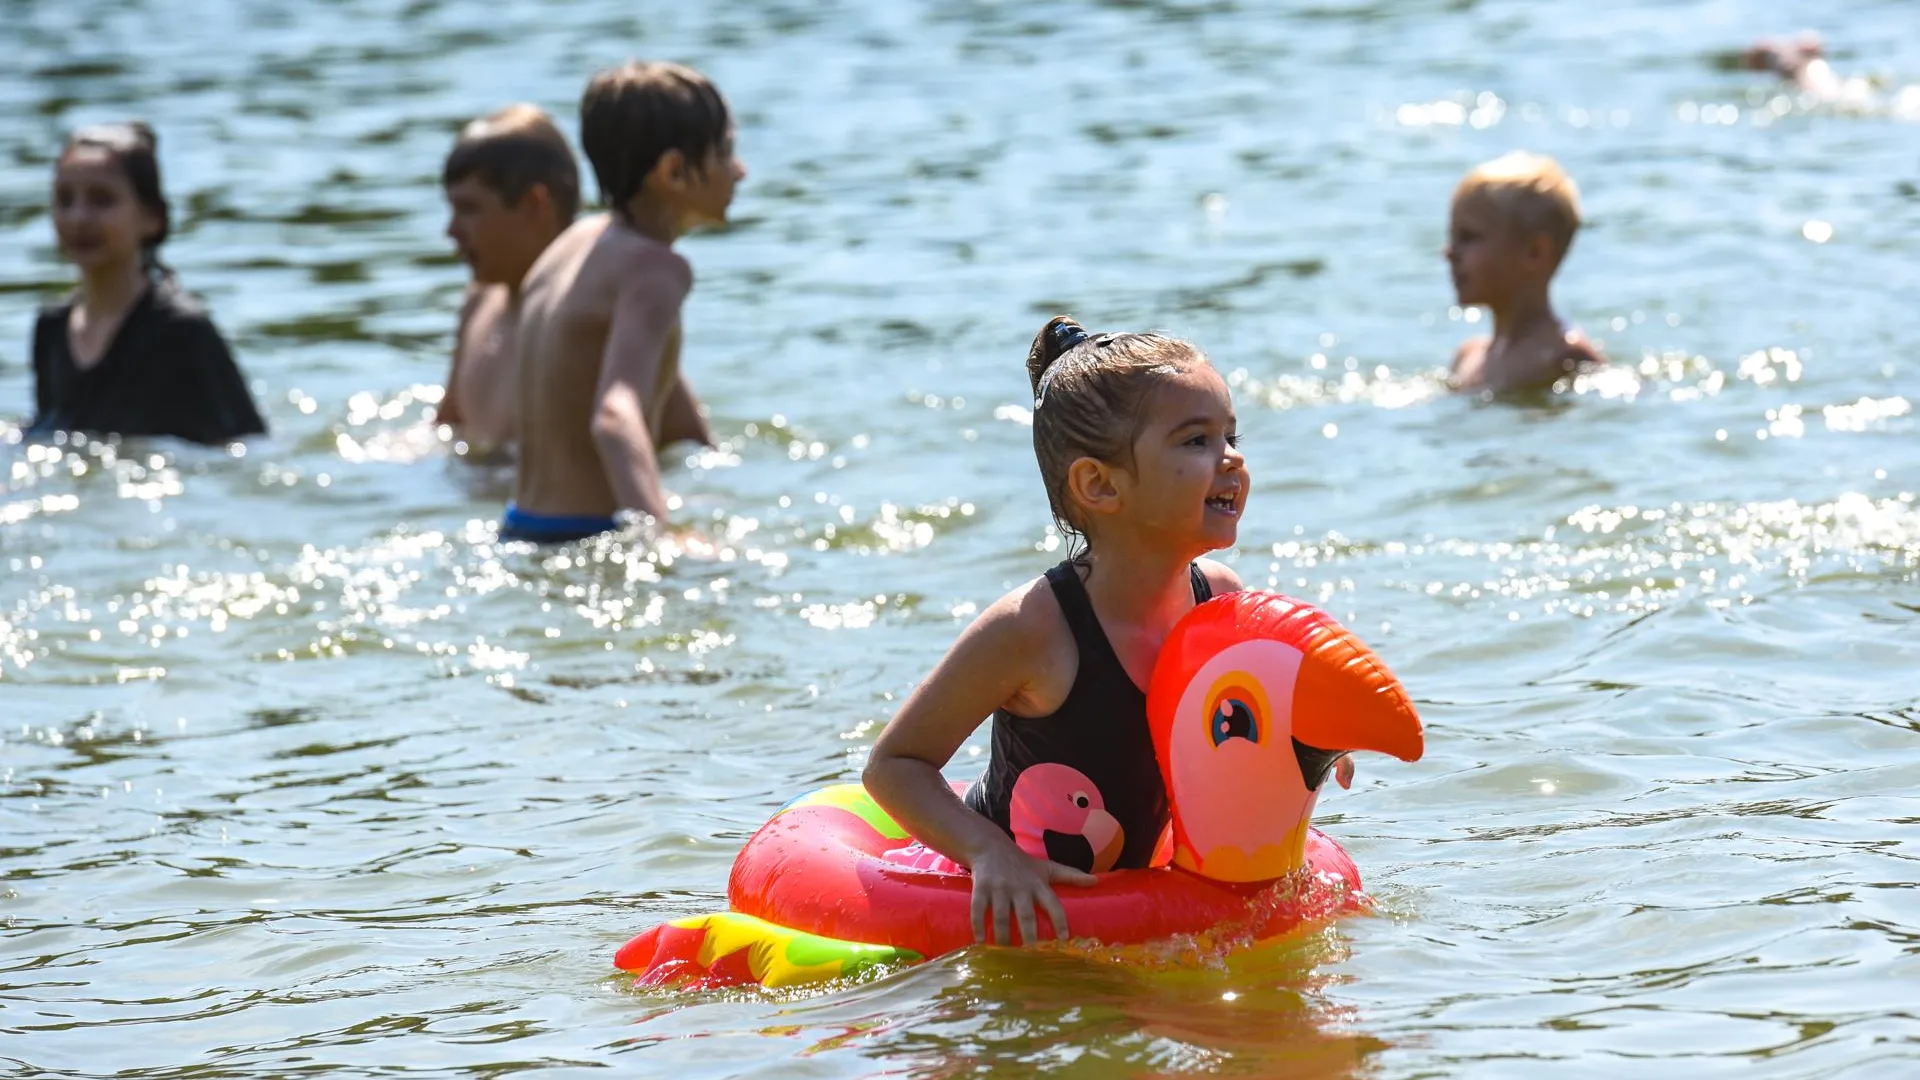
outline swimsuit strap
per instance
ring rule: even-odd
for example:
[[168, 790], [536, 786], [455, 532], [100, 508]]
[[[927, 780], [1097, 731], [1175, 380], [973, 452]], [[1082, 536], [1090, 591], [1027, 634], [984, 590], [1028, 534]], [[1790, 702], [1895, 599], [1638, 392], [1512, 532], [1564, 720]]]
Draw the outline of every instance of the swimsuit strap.
[[1069, 560], [1060, 563], [1046, 571], [1045, 575], [1052, 587], [1054, 595], [1084, 657], [1090, 649], [1111, 648], [1092, 606], [1090, 598], [1073, 562]]
[[[1091, 604], [1091, 600], [1073, 562], [1069, 560], [1050, 568], [1045, 575], [1051, 586], [1068, 624], [1083, 652], [1097, 643], [1111, 649], [1110, 643]], [[1196, 562], [1189, 565], [1190, 580], [1196, 605], [1211, 599], [1213, 595], [1210, 583]]]

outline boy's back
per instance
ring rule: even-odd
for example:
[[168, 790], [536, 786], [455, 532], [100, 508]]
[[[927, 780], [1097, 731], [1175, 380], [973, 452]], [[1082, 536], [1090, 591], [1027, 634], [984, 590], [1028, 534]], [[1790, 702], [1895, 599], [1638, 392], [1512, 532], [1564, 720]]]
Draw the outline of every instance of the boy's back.
[[650, 431], [658, 431], [679, 374], [680, 308], [693, 283], [689, 264], [671, 248], [601, 215], [576, 223], [551, 244], [531, 268], [523, 284], [518, 340], [522, 444], [514, 505], [527, 514], [610, 517], [625, 506], [664, 517], [666, 508], [651, 445], [633, 444], [633, 462], [604, 461], [599, 431], [636, 413]]
[[703, 75], [675, 64], [631, 62], [592, 77], [581, 103], [582, 144], [611, 213], [580, 222], [554, 240], [525, 274], [516, 346], [521, 403], [521, 455], [515, 498], [502, 524], [502, 537], [537, 541], [578, 539], [617, 527], [616, 514], [632, 510], [664, 523], [668, 509], [655, 447], [680, 436], [705, 440], [706, 427], [680, 375], [680, 309], [692, 285], [691, 270], [670, 245], [694, 227], [723, 225], [736, 185], [746, 174], [733, 149], [733, 123], [725, 100]]

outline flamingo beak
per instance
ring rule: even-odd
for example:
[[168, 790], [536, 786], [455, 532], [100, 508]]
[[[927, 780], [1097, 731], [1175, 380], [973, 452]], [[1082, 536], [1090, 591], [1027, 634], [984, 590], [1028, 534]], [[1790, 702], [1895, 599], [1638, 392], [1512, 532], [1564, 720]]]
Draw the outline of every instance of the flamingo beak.
[[1095, 873], [1110, 870], [1117, 862], [1124, 848], [1125, 834], [1117, 818], [1104, 809], [1093, 809], [1089, 813], [1083, 835], [1094, 852], [1093, 869]]

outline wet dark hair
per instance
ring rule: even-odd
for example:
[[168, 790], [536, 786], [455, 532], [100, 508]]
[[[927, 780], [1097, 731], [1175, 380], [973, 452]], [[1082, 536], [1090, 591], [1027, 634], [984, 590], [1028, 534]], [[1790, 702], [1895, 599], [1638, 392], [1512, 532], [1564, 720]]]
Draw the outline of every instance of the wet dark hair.
[[668, 150], [680, 150], [691, 169], [700, 169], [710, 153], [727, 139], [733, 121], [726, 101], [705, 75], [674, 63], [630, 61], [623, 66], [598, 73], [590, 81], [580, 103], [581, 145], [593, 169], [603, 200], [621, 213], [634, 196], [640, 193], [649, 173]]
[[463, 129], [445, 161], [442, 178], [443, 188], [475, 175], [486, 187], [499, 194], [507, 206], [517, 205], [535, 183], [547, 189], [560, 223], [564, 226], [575, 218], [581, 201], [578, 165], [563, 135], [543, 111], [529, 104], [516, 104], [471, 122]]
[[1034, 448], [1055, 524], [1068, 540], [1070, 557], [1080, 559], [1091, 546], [1085, 522], [1078, 518], [1067, 488], [1067, 472], [1074, 461], [1084, 457], [1130, 469], [1133, 465], [1133, 446], [1145, 423], [1144, 401], [1150, 392], [1168, 378], [1207, 363], [1203, 354], [1188, 342], [1152, 333], [1090, 333], [1070, 316], [1053, 317], [1034, 338], [1027, 357], [1027, 369], [1034, 392], [1033, 433]]
[[159, 259], [158, 250], [171, 233], [170, 207], [163, 193], [157, 155], [157, 136], [145, 122], [133, 121], [93, 125], [79, 129], [70, 134], [61, 152], [62, 159], [77, 149], [94, 148], [105, 150], [124, 172], [138, 202], [159, 220], [158, 234], [142, 240], [142, 264], [147, 271], [172, 278], [172, 271]]

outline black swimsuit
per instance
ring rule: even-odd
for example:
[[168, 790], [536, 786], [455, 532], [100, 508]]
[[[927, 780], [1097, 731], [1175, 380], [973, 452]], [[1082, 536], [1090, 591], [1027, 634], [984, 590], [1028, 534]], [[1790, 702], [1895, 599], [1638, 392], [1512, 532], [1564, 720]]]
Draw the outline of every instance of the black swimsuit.
[[[1079, 574], [1071, 562], [1063, 562], [1045, 573], [1079, 650], [1078, 669], [1067, 698], [1052, 716], [1027, 719], [999, 709], [993, 715], [990, 761], [984, 776], [966, 792], [969, 807], [997, 823], [1028, 850], [1043, 845], [1048, 859], [1086, 871], [1147, 867], [1169, 818], [1169, 808], [1146, 717], [1146, 696], [1126, 672], [1099, 623]], [[1196, 564], [1189, 569], [1196, 604], [1211, 598], [1210, 585]]]
[[213, 445], [267, 430], [227, 345], [203, 310], [168, 280], [153, 283], [129, 311], [97, 363], [82, 371], [71, 354], [68, 328], [72, 301], [42, 310], [34, 328], [32, 356], [35, 375], [36, 415], [28, 429], [30, 435], [72, 430], [133, 436], [170, 436]]

